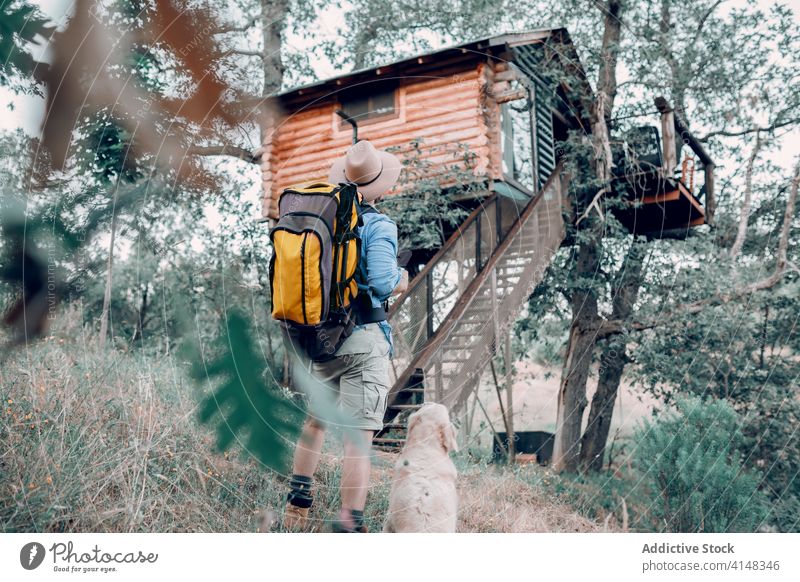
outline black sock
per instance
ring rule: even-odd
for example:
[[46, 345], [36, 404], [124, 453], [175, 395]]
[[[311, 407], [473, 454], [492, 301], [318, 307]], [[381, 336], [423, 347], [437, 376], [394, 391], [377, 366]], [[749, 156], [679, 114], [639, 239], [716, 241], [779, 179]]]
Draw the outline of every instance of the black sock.
[[354, 529], [358, 530], [362, 528], [364, 524], [364, 512], [359, 510], [350, 510], [350, 514], [354, 525]]
[[307, 476], [293, 474], [290, 483], [290, 491], [287, 496], [287, 501], [294, 506], [302, 508], [308, 508], [312, 505], [313, 499], [311, 495], [312, 478]]
[[338, 519], [334, 520], [332, 527], [332, 533], [360, 533], [364, 531], [364, 513], [360, 510], [346, 510], [350, 515], [351, 527], [346, 527], [344, 523]]

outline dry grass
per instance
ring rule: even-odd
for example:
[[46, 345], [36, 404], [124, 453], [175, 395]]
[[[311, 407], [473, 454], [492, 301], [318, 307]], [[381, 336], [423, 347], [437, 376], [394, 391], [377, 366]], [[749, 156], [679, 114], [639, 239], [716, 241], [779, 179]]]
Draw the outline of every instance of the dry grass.
[[459, 486], [460, 498], [459, 531], [466, 532], [594, 532], [603, 531], [602, 526], [578, 514], [570, 507], [545, 492], [521, 481], [511, 472], [488, 473], [484, 471], [472, 471], [462, 474]]
[[[187, 382], [183, 364], [171, 356], [118, 351], [100, 352], [70, 316], [55, 334], [9, 357], [0, 371], [0, 531], [72, 531], [149, 532], [190, 531], [209, 532], [256, 531], [261, 513], [267, 508], [279, 511], [285, 497], [285, 477], [268, 472], [248, 458], [213, 452], [211, 436], [196, 423], [197, 389]], [[457, 460], [462, 477], [460, 531], [596, 531], [600, 527], [508, 471], [473, 464], [462, 458]], [[339, 464], [336, 458], [337, 446], [333, 443], [316, 476], [315, 530], [324, 531], [338, 503]], [[369, 530], [380, 531], [386, 508], [391, 479], [392, 454], [375, 456], [373, 482], [366, 514]]]

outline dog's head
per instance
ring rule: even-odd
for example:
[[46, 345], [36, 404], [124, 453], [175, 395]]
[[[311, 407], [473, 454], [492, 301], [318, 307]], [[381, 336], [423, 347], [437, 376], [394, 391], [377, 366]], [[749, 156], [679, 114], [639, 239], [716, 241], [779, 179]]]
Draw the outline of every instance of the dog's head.
[[445, 452], [458, 451], [455, 429], [450, 421], [448, 411], [444, 405], [428, 402], [410, 416], [408, 423], [408, 438], [421, 442], [431, 443], [438, 442], [443, 448]]

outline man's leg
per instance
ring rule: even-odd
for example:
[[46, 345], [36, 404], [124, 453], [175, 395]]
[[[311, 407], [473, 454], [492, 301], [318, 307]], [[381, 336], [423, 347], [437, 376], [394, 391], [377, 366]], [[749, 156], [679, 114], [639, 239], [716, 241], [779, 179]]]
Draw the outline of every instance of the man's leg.
[[[303, 530], [307, 528], [309, 511], [313, 501], [312, 490], [314, 473], [319, 463], [325, 436], [325, 425], [313, 416], [309, 416], [305, 422], [293, 455], [293, 467], [283, 524], [285, 529], [294, 530]], [[307, 394], [314, 390], [329, 388], [333, 389], [325, 369], [312, 371], [313, 364], [300, 355], [304, 352], [291, 345], [292, 352], [296, 357], [292, 367], [293, 375], [293, 384]]]
[[315, 419], [310, 418], [305, 421], [302, 433], [294, 452], [293, 463], [293, 474], [312, 477], [318, 465], [325, 436], [325, 430], [322, 424]]
[[363, 525], [363, 512], [365, 507], [369, 484], [371, 466], [370, 455], [370, 447], [374, 432], [370, 430], [354, 431], [353, 438], [345, 438], [340, 491], [342, 503], [339, 519], [342, 526], [348, 530], [359, 530]]

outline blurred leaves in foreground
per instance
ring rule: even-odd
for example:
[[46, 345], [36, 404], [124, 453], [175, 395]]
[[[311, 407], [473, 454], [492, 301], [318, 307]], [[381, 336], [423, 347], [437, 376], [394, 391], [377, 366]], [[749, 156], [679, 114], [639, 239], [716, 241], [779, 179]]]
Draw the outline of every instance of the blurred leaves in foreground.
[[203, 400], [200, 411], [200, 421], [207, 425], [216, 425], [216, 443], [219, 451], [226, 451], [236, 441], [240, 442], [245, 450], [269, 468], [280, 471], [285, 468], [291, 446], [297, 438], [304, 413], [297, 402], [292, 401], [272, 380], [268, 372], [268, 364], [256, 349], [257, 343], [253, 338], [246, 318], [238, 312], [230, 312], [227, 317], [224, 332], [216, 342], [220, 352], [207, 361], [198, 349], [192, 356], [192, 375], [197, 382], [209, 381], [217, 383], [212, 393]]

